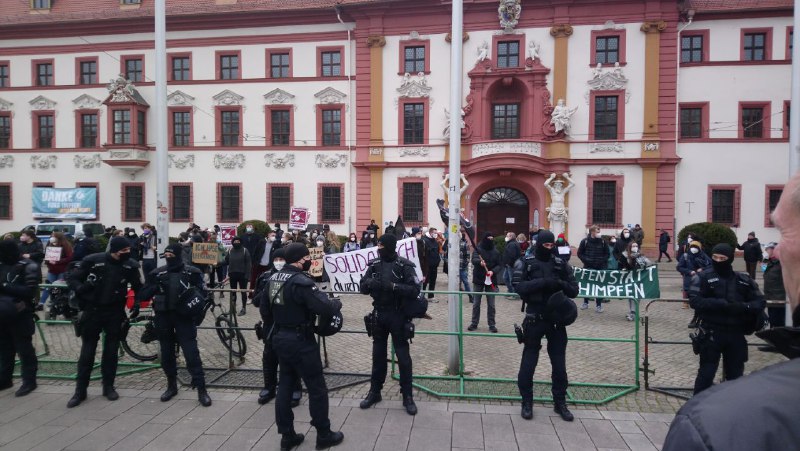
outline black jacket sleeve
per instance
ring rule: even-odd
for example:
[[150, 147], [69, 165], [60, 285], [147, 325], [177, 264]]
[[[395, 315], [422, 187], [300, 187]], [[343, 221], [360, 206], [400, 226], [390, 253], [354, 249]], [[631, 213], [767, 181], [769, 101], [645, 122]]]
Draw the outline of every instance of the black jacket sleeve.
[[362, 277], [360, 283], [360, 293], [366, 295], [371, 294], [372, 286], [375, 270], [375, 265], [369, 265], [366, 271]]
[[337, 298], [330, 298], [318, 289], [316, 285], [309, 278], [310, 284], [298, 282], [295, 287], [295, 294], [304, 300], [307, 307], [314, 313], [318, 315], [332, 315], [340, 311], [342, 304]]
[[159, 273], [157, 269], [150, 272], [151, 277], [147, 278], [150, 282], [145, 283], [140, 290], [136, 293], [135, 298], [136, 302], [140, 302], [144, 300], [150, 299], [157, 294], [159, 287], [159, 281], [155, 274]]
[[394, 291], [400, 295], [404, 299], [409, 299], [416, 298], [420, 292], [420, 285], [416, 275], [415, 266], [412, 264], [405, 264], [403, 267], [403, 281], [394, 283]]
[[94, 261], [88, 257], [80, 262], [69, 275], [67, 282], [69, 288], [79, 294], [85, 293], [89, 287], [86, 286], [85, 281], [94, 265]]
[[570, 298], [574, 298], [578, 295], [579, 291], [579, 286], [575, 278], [574, 273], [572, 266], [564, 262], [560, 280], [559, 282], [562, 290], [565, 295]]
[[707, 297], [704, 292], [702, 285], [702, 280], [698, 275], [694, 275], [691, 280], [689, 290], [689, 294], [690, 306], [698, 312], [720, 312], [726, 310], [729, 302], [726, 299], [713, 297]]
[[21, 272], [18, 276], [19, 278], [12, 283], [4, 282], [0, 287], [0, 292], [12, 297], [17, 301], [28, 301], [32, 299], [38, 286], [39, 278], [39, 269], [35, 262], [31, 261], [26, 261]]
[[142, 288], [142, 282], [140, 272], [139, 270], [140, 266], [138, 262], [132, 259], [127, 262], [132, 268], [129, 272], [128, 276], [130, 286], [134, 293], [138, 293]]

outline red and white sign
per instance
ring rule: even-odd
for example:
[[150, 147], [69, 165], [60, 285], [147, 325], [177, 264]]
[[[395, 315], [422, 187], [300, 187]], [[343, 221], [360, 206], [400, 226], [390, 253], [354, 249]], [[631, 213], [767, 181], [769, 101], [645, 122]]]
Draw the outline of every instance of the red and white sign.
[[220, 225], [220, 234], [222, 241], [225, 246], [231, 246], [231, 242], [232, 238], [236, 236], [237, 232], [236, 225]]
[[309, 220], [309, 211], [307, 208], [297, 207], [291, 207], [290, 213], [290, 217], [289, 230], [306, 230]]

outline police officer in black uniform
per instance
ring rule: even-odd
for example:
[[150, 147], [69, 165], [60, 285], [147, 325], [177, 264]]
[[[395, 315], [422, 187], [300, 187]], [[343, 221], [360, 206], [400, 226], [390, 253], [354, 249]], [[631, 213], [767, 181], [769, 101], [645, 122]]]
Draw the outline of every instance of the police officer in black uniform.
[[125, 314], [128, 286], [137, 294], [142, 285], [138, 262], [130, 258], [130, 241], [124, 237], [113, 237], [110, 242], [108, 252], [92, 254], [84, 258], [68, 278], [68, 285], [77, 294], [80, 311], [79, 328], [81, 332], [82, 345], [77, 367], [76, 390], [66, 407], [73, 408], [86, 399], [89, 380], [94, 364], [95, 354], [101, 331], [105, 333], [101, 365], [103, 396], [112, 401], [116, 400], [120, 397], [114, 388], [118, 359], [119, 346]]
[[344, 436], [342, 432], [332, 432], [330, 426], [328, 392], [324, 377], [318, 342], [315, 340], [313, 327], [316, 315], [333, 315], [341, 310], [341, 302], [336, 299], [330, 299], [318, 290], [311, 277], [303, 272], [310, 270], [311, 262], [308, 247], [294, 242], [284, 249], [286, 266], [270, 278], [268, 290], [274, 327], [270, 338], [279, 360], [280, 374], [276, 403], [276, 422], [281, 438], [281, 450], [288, 450], [302, 443], [304, 435], [295, 432], [293, 425], [294, 416], [290, 405], [296, 374], [301, 376], [308, 391], [311, 423], [317, 430], [317, 450], [341, 444]]
[[748, 356], [746, 334], [754, 333], [756, 318], [765, 310], [766, 302], [755, 281], [746, 274], [733, 271], [734, 250], [728, 243], [719, 243], [712, 248], [712, 260], [713, 270], [700, 272], [692, 278], [689, 289], [690, 306], [695, 310], [699, 318], [697, 341], [700, 359], [698, 372], [693, 390], [695, 395], [711, 386], [722, 356], [725, 380], [733, 380], [742, 376]]
[[[264, 388], [259, 392], [258, 404], [265, 404], [276, 397], [277, 387], [278, 356], [272, 348], [271, 340], [266, 339], [274, 324], [270, 311], [270, 305], [267, 287], [273, 274], [283, 269], [286, 264], [284, 250], [279, 248], [273, 253], [272, 268], [263, 273], [258, 277], [253, 298], [253, 305], [259, 308], [262, 319], [262, 332], [265, 339], [262, 357], [262, 366], [264, 381]], [[296, 407], [300, 403], [302, 396], [302, 388], [299, 375], [295, 375], [295, 385], [292, 392], [291, 406]]]
[[38, 362], [32, 342], [32, 338], [35, 332], [34, 315], [34, 298], [41, 275], [38, 265], [32, 260], [21, 257], [19, 247], [14, 240], [3, 240], [0, 244], [0, 391], [13, 387], [12, 377], [15, 361], [15, 354], [19, 355], [21, 366], [22, 386], [16, 391], [15, 396], [19, 397], [27, 395], [37, 387], [36, 378]]
[[538, 233], [534, 255], [518, 261], [515, 267], [513, 283], [517, 292], [523, 300], [526, 316], [523, 323], [524, 339], [524, 347], [518, 377], [518, 384], [522, 400], [521, 416], [525, 419], [532, 419], [533, 387], [533, 376], [538, 361], [542, 337], [547, 336], [547, 350], [552, 366], [552, 393], [554, 401], [554, 410], [566, 421], [573, 421], [574, 417], [567, 407], [566, 398], [568, 383], [565, 359], [565, 354], [568, 340], [566, 329], [563, 325], [557, 325], [547, 308], [548, 301], [552, 295], [560, 291], [569, 299], [577, 296], [579, 289], [570, 265], [552, 254], [552, 250], [555, 245], [554, 234], [545, 230]]
[[[192, 379], [191, 383], [197, 390], [199, 403], [207, 408], [212, 402], [206, 389], [204, 373], [197, 343], [197, 333], [196, 318], [182, 314], [178, 310], [179, 298], [189, 286], [197, 287], [205, 294], [203, 273], [195, 267], [184, 264], [181, 257], [182, 246], [178, 243], [167, 246], [161, 257], [165, 258], [167, 265], [156, 268], [146, 276], [147, 283], [137, 295], [137, 301], [154, 298], [153, 307], [155, 314], [154, 324], [157, 332], [161, 351], [161, 365], [167, 377], [167, 388], [160, 398], [162, 402], [168, 401], [178, 394], [177, 379], [177, 366], [175, 352], [175, 342], [179, 344], [183, 352], [187, 367]], [[132, 319], [138, 314], [138, 308], [134, 308]]]
[[410, 320], [403, 311], [403, 301], [416, 299], [420, 292], [420, 285], [416, 276], [415, 263], [398, 256], [396, 252], [397, 238], [393, 235], [384, 235], [379, 239], [378, 248], [379, 258], [371, 261], [360, 283], [360, 293], [370, 295], [373, 299], [373, 312], [369, 315], [368, 326], [372, 328], [371, 334], [373, 339], [371, 385], [369, 392], [360, 404], [361, 409], [369, 408], [382, 400], [381, 392], [387, 373], [387, 343], [390, 334], [399, 365], [401, 393], [403, 397], [403, 403], [409, 415], [416, 415], [417, 411], [412, 392], [412, 365], [409, 342]]

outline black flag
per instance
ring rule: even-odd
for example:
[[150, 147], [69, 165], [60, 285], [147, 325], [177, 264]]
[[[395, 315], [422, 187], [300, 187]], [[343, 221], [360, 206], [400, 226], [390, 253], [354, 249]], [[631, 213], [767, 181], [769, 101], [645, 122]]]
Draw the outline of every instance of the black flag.
[[409, 235], [404, 226], [404, 224], [401, 216], [398, 216], [397, 221], [396, 219], [394, 233], [398, 240], [403, 239], [408, 237]]
[[[464, 216], [462, 211], [460, 218], [460, 224], [464, 229], [470, 241], [474, 247], [476, 246], [475, 241], [475, 230], [473, 225]], [[436, 203], [439, 209], [441, 219], [445, 225], [445, 229], [447, 229], [449, 222], [449, 213], [447, 208], [445, 207], [444, 200], [440, 199], [436, 199]]]

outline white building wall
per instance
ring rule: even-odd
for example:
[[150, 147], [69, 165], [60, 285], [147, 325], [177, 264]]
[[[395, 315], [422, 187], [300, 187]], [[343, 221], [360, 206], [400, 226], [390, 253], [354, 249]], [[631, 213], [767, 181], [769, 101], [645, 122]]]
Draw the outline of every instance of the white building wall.
[[[639, 165], [609, 165], [603, 166], [573, 165], [570, 169], [575, 185], [569, 193], [569, 210], [568, 233], [572, 245], [577, 246], [580, 238], [585, 237], [590, 226], [588, 212], [588, 189], [587, 180], [590, 175], [624, 175], [624, 184], [622, 198], [622, 225], [641, 223], [642, 205], [642, 171]], [[612, 228], [602, 228], [601, 232], [605, 235], [618, 235], [622, 229]]]

